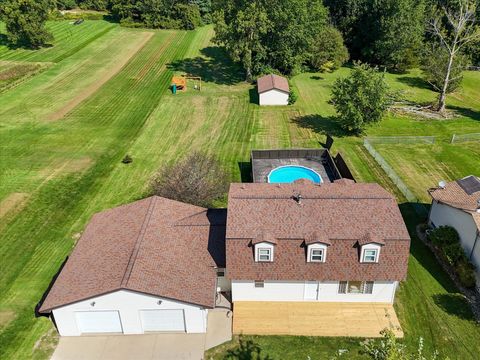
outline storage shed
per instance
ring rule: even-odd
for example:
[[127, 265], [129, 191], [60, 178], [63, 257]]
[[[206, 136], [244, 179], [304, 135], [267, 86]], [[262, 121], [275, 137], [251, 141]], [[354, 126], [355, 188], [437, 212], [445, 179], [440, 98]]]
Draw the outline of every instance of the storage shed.
[[285, 77], [273, 74], [269, 74], [261, 77], [257, 79], [257, 85], [259, 97], [259, 103], [261, 106], [266, 105], [288, 105], [289, 93], [290, 93], [288, 81]]

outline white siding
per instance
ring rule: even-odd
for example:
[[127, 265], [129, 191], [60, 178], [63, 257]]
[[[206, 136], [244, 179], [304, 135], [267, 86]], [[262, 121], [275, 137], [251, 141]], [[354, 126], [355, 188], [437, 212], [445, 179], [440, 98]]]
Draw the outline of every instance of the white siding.
[[[141, 310], [164, 310], [168, 309], [183, 310], [185, 317], [185, 324], [186, 332], [191, 333], [202, 333], [206, 332], [206, 323], [208, 310], [198, 306], [138, 293], [125, 290], [119, 290], [119, 291], [105, 295], [79, 302], [56, 309], [52, 312], [60, 335], [65, 336], [76, 336], [81, 335], [77, 325], [75, 313], [79, 311], [119, 311], [121, 322], [124, 334], [139, 334], [143, 333], [141, 318], [140, 314]], [[95, 302], [95, 306], [91, 306], [91, 302]], [[157, 304], [160, 299], [162, 304]]]
[[[301, 281], [264, 281], [264, 288], [254, 288], [254, 281], [238, 281], [234, 280], [232, 283], [232, 301], [313, 301], [305, 298], [306, 294], [312, 293], [309, 291], [305, 292], [305, 284], [310, 283], [306, 286], [312, 286], [311, 281], [307, 282]], [[375, 281], [372, 294], [338, 294], [338, 282], [319, 282], [318, 289], [318, 301], [329, 302], [370, 302], [393, 303], [394, 297], [398, 282], [394, 281]]]
[[288, 102], [289, 94], [285, 92], [279, 90], [273, 89], [260, 94], [259, 95], [259, 104], [262, 105], [288, 105]]
[[[454, 227], [459, 234], [462, 246], [467, 256], [470, 257], [477, 235], [477, 227], [473, 220], [472, 215], [461, 210], [434, 201], [430, 212], [429, 223], [433, 222], [435, 226], [440, 227], [438, 226], [446, 225]], [[471, 259], [472, 263], [477, 266], [477, 269], [480, 269], [480, 244], [477, 244]]]

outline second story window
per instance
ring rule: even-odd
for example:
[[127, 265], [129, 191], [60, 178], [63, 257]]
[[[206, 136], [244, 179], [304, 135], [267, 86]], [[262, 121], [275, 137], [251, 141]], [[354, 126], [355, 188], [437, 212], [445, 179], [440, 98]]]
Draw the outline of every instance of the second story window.
[[323, 262], [324, 256], [324, 250], [322, 249], [311, 249], [310, 254], [310, 261], [313, 262]]
[[378, 252], [378, 250], [376, 249], [364, 249], [363, 256], [363, 262], [370, 262], [372, 263], [377, 262]]
[[258, 261], [263, 262], [268, 262], [272, 261], [272, 256], [271, 249], [269, 248], [258, 248], [257, 251], [257, 257]]

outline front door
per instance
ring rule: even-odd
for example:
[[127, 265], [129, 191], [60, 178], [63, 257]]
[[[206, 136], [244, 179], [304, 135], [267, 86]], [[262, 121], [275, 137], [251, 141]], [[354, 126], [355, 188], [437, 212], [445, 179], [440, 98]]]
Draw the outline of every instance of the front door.
[[304, 300], [308, 301], [308, 300], [312, 301], [313, 300], [318, 300], [318, 289], [319, 285], [318, 281], [306, 281], [305, 284], [304, 296]]

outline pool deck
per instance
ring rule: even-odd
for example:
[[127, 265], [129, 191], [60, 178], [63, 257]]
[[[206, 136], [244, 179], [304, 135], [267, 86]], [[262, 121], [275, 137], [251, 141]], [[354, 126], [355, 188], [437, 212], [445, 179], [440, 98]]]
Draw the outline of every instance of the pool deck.
[[328, 171], [325, 165], [322, 164], [321, 160], [312, 160], [302, 159], [296, 158], [298, 159], [258, 159], [254, 160], [252, 165], [255, 166], [255, 170], [256, 170], [254, 182], [267, 182], [269, 173], [274, 169], [281, 166], [286, 166], [290, 165], [297, 166], [303, 166], [311, 169], [318, 173], [321, 177], [324, 182], [331, 182], [336, 179], [333, 176], [332, 171]]

